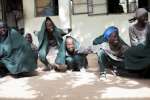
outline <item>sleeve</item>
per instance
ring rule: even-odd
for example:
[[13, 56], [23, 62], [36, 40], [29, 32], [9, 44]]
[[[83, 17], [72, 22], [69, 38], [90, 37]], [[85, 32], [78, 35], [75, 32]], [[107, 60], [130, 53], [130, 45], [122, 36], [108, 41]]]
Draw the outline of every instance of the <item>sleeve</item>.
[[82, 54], [86, 55], [90, 53], [92, 53], [92, 48], [91, 47], [85, 48], [81, 47], [75, 52], [78, 54]]
[[65, 46], [64, 48], [64, 42], [61, 43], [63, 44], [61, 44], [57, 54], [57, 56], [55, 60], [55, 63], [58, 64], [65, 64], [65, 48], [64, 50]]
[[62, 37], [63, 36], [67, 34], [68, 33], [66, 33], [61, 29], [59, 29], [59, 31]]
[[98, 37], [93, 40], [93, 45], [97, 45], [103, 43], [104, 42], [103, 35], [102, 35]]
[[131, 46], [137, 46], [138, 44], [138, 40], [136, 35], [133, 29], [133, 27], [129, 27], [129, 34]]

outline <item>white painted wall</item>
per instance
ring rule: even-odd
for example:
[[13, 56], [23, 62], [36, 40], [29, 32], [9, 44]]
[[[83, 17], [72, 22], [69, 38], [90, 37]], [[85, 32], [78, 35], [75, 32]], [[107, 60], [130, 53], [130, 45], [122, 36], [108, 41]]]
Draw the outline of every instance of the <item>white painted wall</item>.
[[[24, 21], [25, 29], [25, 35], [27, 33], [31, 33], [32, 35], [34, 44], [38, 45], [38, 43], [37, 36], [33, 33], [39, 31], [41, 27], [42, 23], [45, 18], [43, 17], [35, 17], [35, 4], [34, 0], [23, 0], [23, 5], [24, 19], [25, 23]], [[52, 19], [56, 25], [57, 26], [59, 26], [60, 21], [59, 23], [59, 17], [57, 16], [55, 17], [51, 17]]]
[[70, 24], [71, 20], [71, 12], [70, 14], [71, 10], [71, 2], [68, 2], [71, 0], [59, 0], [59, 15], [60, 23], [60, 27], [64, 29], [67, 29], [71, 27], [71, 22]]
[[127, 14], [124, 14], [120, 15], [108, 15], [98, 16], [94, 16], [80, 15], [72, 16], [72, 25], [73, 33], [72, 31], [73, 36], [77, 37], [80, 41], [81, 42], [85, 45], [90, 45], [95, 37], [100, 36], [98, 35], [102, 34], [105, 29], [106, 28], [111, 25], [113, 25], [117, 26], [120, 30], [120, 36], [122, 36], [125, 41], [129, 44], [128, 33], [128, 28], [129, 26], [128, 19], [131, 18], [132, 15]]
[[[109, 15], [90, 16], [89, 16], [85, 14], [83, 15], [74, 15], [70, 16], [70, 10], [66, 8], [69, 8], [70, 4], [68, 2], [71, 0], [59, 0], [60, 7], [59, 11], [60, 15], [58, 16], [51, 17], [54, 22], [56, 25], [57, 26], [62, 28], [63, 29], [71, 27], [73, 31], [70, 33], [74, 36], [80, 41], [82, 45], [87, 46], [92, 44], [93, 39], [103, 33], [104, 29], [108, 26], [113, 25], [117, 26], [120, 30], [120, 36], [129, 44], [128, 32], [129, 22], [128, 24], [128, 19], [132, 18], [132, 14], [127, 14]], [[23, 0], [24, 13], [25, 17], [25, 30], [26, 34], [28, 32], [32, 33], [35, 31], [41, 30], [40, 29], [41, 25], [44, 19], [44, 17], [35, 17], [34, 15], [35, 11], [34, 0]], [[36, 37], [33, 33], [34, 43], [37, 44], [38, 44], [38, 42]]]

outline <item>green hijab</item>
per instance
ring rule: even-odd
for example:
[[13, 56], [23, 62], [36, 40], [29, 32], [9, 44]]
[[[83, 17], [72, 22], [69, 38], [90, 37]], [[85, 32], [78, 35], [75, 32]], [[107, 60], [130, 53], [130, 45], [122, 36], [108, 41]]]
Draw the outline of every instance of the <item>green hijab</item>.
[[37, 67], [36, 58], [35, 60], [34, 54], [29, 43], [26, 41], [24, 37], [19, 34], [16, 30], [12, 29], [10, 29], [9, 31], [8, 29], [8, 34], [6, 38], [1, 41], [0, 42], [0, 54], [4, 55], [0, 58], [0, 64], [2, 64], [8, 69], [11, 74], [16, 74], [24, 72], [29, 72], [34, 71]]
[[41, 27], [41, 29], [38, 33], [39, 49], [38, 47], [39, 53], [39, 57], [42, 62], [47, 66], [48, 66], [48, 62], [46, 58], [46, 57], [48, 53], [48, 48], [49, 50], [48, 45], [49, 47], [48, 40], [48, 34], [46, 30], [46, 24], [45, 24], [47, 20], [50, 20], [54, 27], [54, 29], [52, 33], [52, 34], [55, 39], [57, 43], [58, 49], [60, 46], [60, 45], [62, 42], [63, 41], [62, 34], [65, 34], [62, 30], [56, 27], [53, 22], [48, 16], [44, 21]]

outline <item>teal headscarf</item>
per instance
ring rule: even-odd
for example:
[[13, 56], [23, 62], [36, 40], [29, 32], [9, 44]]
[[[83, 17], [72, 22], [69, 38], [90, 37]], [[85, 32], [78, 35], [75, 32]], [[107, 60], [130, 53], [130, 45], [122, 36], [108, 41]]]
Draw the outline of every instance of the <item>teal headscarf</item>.
[[42, 25], [41, 29], [38, 33], [39, 49], [38, 47], [39, 53], [39, 57], [42, 62], [47, 66], [48, 65], [48, 61], [47, 61], [46, 57], [48, 53], [48, 40], [49, 42], [48, 38], [48, 34], [46, 30], [46, 24], [45, 26], [46, 20], [49, 20], [50, 20], [54, 27], [52, 34], [56, 41], [57, 41], [57, 45], [59, 49], [60, 45], [62, 42], [63, 41], [62, 34], [67, 34], [65, 33], [61, 30], [62, 29], [57, 28], [49, 17], [47, 17], [45, 21], [44, 19], [44, 21]]

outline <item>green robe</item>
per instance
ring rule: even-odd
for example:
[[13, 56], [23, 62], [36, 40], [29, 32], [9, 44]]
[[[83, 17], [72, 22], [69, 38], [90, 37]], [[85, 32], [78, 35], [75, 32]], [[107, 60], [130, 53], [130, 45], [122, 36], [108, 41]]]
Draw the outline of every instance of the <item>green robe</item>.
[[[47, 55], [49, 50], [47, 49], [51, 49], [49, 47], [48, 40], [49, 42], [48, 37], [48, 33], [46, 32], [45, 21], [44, 21], [42, 25], [41, 29], [38, 33], [38, 37], [39, 45], [38, 49], [39, 51], [39, 57], [42, 62], [43, 62], [47, 67], [49, 63], [48, 62], [46, 58]], [[60, 29], [55, 26], [54, 25], [54, 29], [52, 33], [54, 38], [55, 38], [55, 39], [57, 43], [58, 49], [61, 44], [63, 40], [62, 35], [65, 34], [67, 33], [65, 33]]]
[[146, 69], [150, 67], [150, 25], [148, 29], [149, 29], [149, 30], [147, 34], [145, 45], [141, 44], [138, 45], [130, 48], [126, 51], [125, 56], [125, 68], [129, 70], [141, 70]]
[[[57, 55], [56, 60], [55, 59], [56, 64], [66, 64], [66, 52], [65, 39], [64, 40], [61, 45], [59, 49], [59, 51]], [[74, 38], [75, 48], [76, 50], [79, 49], [79, 42], [75, 39]]]
[[79, 43], [76, 39], [72, 38], [74, 39], [75, 47], [76, 54], [72, 55], [69, 55], [66, 50], [65, 43], [65, 38], [63, 42], [63, 44], [62, 42], [60, 49], [59, 47], [59, 51], [57, 55], [56, 60], [55, 59], [56, 64], [62, 65], [66, 64], [68, 68], [68, 69], [73, 68], [74, 70], [79, 69], [84, 66], [86, 68], [88, 63], [87, 62], [86, 55], [87, 57], [87, 55], [83, 49], [82, 51]]
[[148, 25], [147, 35], [146, 36], [146, 40], [144, 44], [139, 44], [136, 46], [134, 46], [128, 49], [125, 53], [125, 68], [129, 70], [133, 70], [137, 71], [138, 70], [142, 70], [146, 69], [150, 67], [150, 25]]
[[24, 72], [30, 72], [34, 71], [37, 67], [36, 58], [35, 60], [34, 54], [29, 43], [25, 40], [25, 38], [18, 33], [18, 32], [13, 29], [9, 30], [8, 31], [8, 35], [5, 39], [1, 39], [0, 42], [0, 53], [2, 56], [0, 58], [0, 64], [2, 64], [8, 69], [11, 74], [16, 74]]

